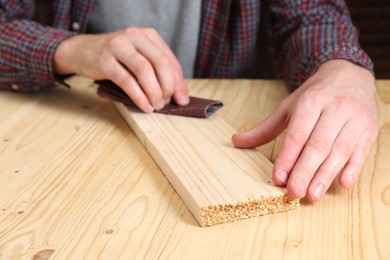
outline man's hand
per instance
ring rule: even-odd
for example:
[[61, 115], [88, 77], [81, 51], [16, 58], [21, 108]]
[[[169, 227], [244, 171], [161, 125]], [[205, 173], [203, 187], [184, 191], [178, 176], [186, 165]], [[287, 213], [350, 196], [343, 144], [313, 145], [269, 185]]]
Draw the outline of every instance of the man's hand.
[[158, 110], [164, 107], [169, 101], [172, 96], [179, 105], [186, 105], [189, 101], [188, 90], [184, 82], [181, 66], [175, 56], [167, 45], [157, 32], [153, 29], [128, 28], [123, 30], [111, 33], [96, 35], [80, 35], [72, 37], [62, 42], [58, 47], [54, 56], [54, 71], [58, 74], [77, 74], [97, 80], [104, 79], [111, 80], [123, 89], [139, 108], [146, 112], [152, 112], [154, 109]]
[[277, 109], [260, 124], [249, 132], [233, 135], [232, 140], [236, 147], [246, 148], [259, 146], [273, 140], [286, 128], [286, 133], [279, 153], [274, 163], [273, 180], [277, 186], [287, 186], [288, 193], [297, 198], [302, 198], [306, 196], [310, 201], [317, 201], [321, 199], [339, 172], [339, 184], [346, 189], [352, 187], [357, 180], [370, 149], [376, 137], [377, 131], [377, 116], [374, 78], [368, 70], [343, 60], [333, 60], [325, 63], [298, 89], [282, 102]]

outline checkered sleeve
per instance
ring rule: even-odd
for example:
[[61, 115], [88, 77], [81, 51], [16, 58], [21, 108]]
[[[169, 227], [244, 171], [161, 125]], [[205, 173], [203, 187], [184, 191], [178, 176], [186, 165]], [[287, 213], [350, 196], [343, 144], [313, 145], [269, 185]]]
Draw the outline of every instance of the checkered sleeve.
[[336, 59], [344, 59], [350, 61], [368, 69], [373, 73], [373, 64], [369, 57], [361, 48], [358, 41], [358, 31], [353, 25], [345, 2], [341, 0], [304, 0], [300, 1], [292, 0], [272, 0], [270, 6], [272, 22], [272, 29], [273, 41], [276, 49], [280, 51], [282, 59], [284, 76], [290, 89], [293, 90], [298, 87], [309, 77], [314, 73], [321, 64], [329, 60]]
[[74, 33], [68, 31], [45, 26], [37, 23], [30, 20], [32, 16], [34, 7], [32, 1], [4, 1], [0, 3], [0, 88], [5, 89], [17, 89], [23, 91], [27, 91], [50, 87], [56, 79], [53, 70], [53, 59], [55, 50], [59, 43], [68, 37], [72, 36]]

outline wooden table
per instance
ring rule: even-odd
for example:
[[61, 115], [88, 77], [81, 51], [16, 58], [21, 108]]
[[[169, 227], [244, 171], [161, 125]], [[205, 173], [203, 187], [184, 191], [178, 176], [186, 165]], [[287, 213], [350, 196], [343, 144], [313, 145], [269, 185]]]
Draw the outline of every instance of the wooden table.
[[[72, 90], [58, 88], [44, 92], [31, 94], [0, 92], [0, 259], [46, 259], [51, 255], [55, 259], [117, 259], [283, 259], [390, 259], [390, 81], [378, 81], [379, 135], [366, 163], [358, 185], [350, 190], [343, 190], [336, 184], [332, 186], [324, 199], [320, 203], [311, 204], [303, 200], [300, 208], [291, 211], [244, 220], [223, 225], [201, 228], [145, 149], [111, 103], [96, 96], [96, 88], [89, 79], [77, 78], [71, 79]], [[288, 93], [281, 81], [217, 80], [194, 80], [188, 82], [193, 95], [223, 100], [225, 106], [219, 113], [239, 131], [249, 129], [267, 116]], [[281, 142], [281, 138], [259, 149], [269, 158], [273, 160]]]

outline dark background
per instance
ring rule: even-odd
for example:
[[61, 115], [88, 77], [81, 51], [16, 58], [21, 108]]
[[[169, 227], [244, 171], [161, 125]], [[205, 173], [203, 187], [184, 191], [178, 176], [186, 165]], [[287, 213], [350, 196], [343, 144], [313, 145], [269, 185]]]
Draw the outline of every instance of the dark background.
[[360, 32], [360, 43], [363, 48], [373, 60], [376, 77], [380, 79], [390, 79], [390, 0], [345, 0], [350, 10], [353, 22]]

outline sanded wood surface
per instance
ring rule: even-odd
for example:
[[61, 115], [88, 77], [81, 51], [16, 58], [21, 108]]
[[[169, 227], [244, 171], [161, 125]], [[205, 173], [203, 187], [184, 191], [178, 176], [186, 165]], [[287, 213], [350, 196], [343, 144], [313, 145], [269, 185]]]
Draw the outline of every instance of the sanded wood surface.
[[127, 107], [121, 103], [115, 103], [115, 105], [162, 170], [174, 188], [182, 198], [201, 226], [208, 226], [230, 222], [271, 213], [275, 213], [296, 208], [299, 204], [299, 200], [290, 197], [285, 189], [277, 187], [272, 183], [272, 163], [262, 153], [255, 149], [247, 150], [234, 148], [230, 141], [231, 137], [236, 131], [222, 118], [217, 115], [212, 115], [209, 119], [167, 115], [155, 113], [149, 114], [142, 113], [132, 107]]
[[[0, 92], [0, 259], [29, 259], [50, 256], [54, 259], [331, 259], [390, 259], [390, 249], [388, 242], [390, 229], [390, 81], [378, 81], [379, 135], [371, 151], [358, 184], [351, 190], [343, 190], [335, 183], [321, 202], [312, 204], [302, 200], [299, 209], [204, 228], [199, 226], [195, 219], [142, 144], [117, 111], [111, 102], [98, 98], [95, 94], [96, 88], [89, 80], [74, 78], [71, 83], [74, 89], [55, 89], [46, 92], [31, 94]], [[188, 82], [193, 95], [222, 100], [226, 106], [217, 113], [237, 130], [248, 129], [266, 117], [287, 94], [281, 81], [240, 80], [230, 81], [195, 80]], [[280, 137], [278, 140], [258, 149], [270, 159], [274, 158], [280, 146]]]

